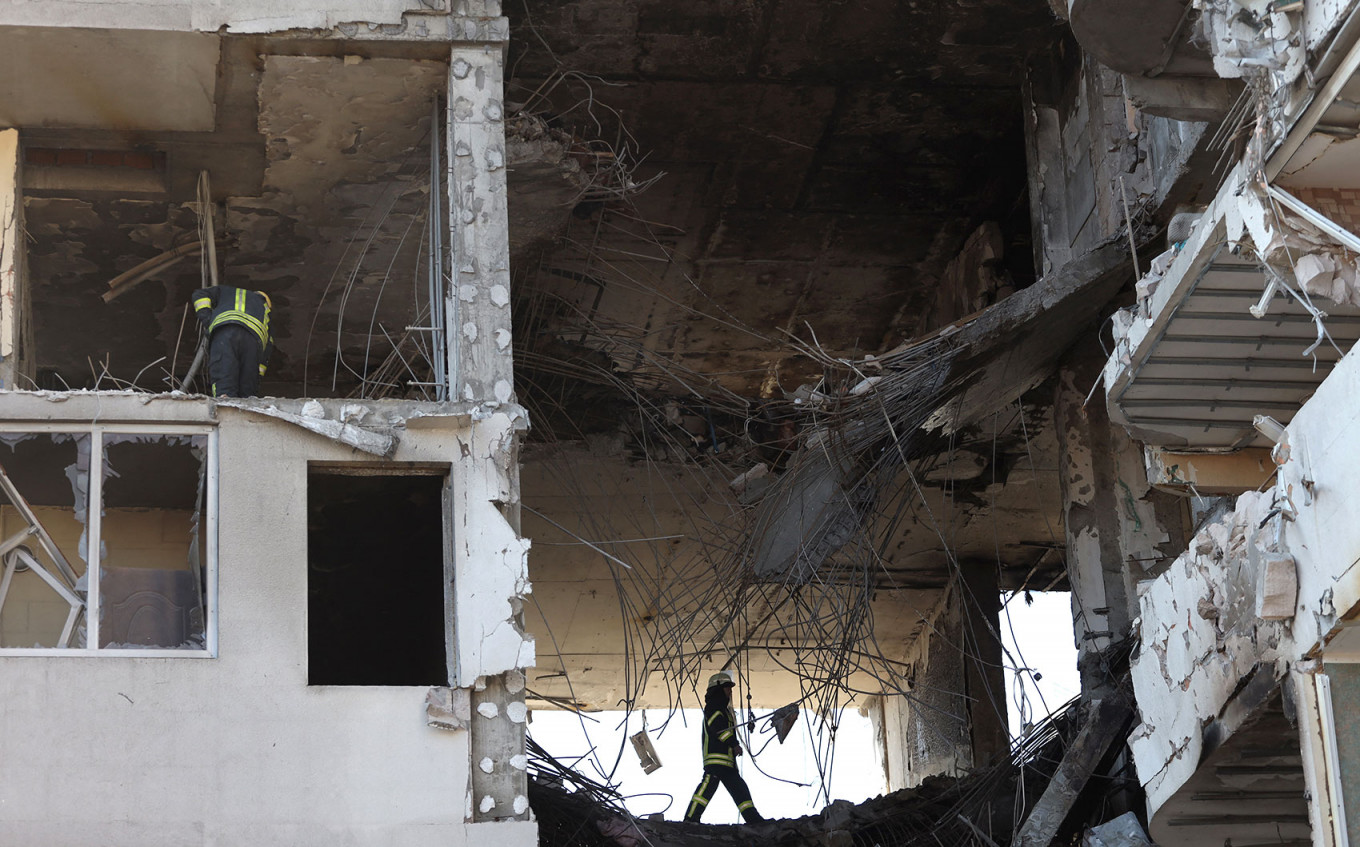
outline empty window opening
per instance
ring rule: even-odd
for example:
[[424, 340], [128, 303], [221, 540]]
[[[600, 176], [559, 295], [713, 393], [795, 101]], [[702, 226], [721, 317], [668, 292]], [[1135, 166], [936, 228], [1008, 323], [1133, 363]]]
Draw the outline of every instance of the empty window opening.
[[[166, 650], [209, 653], [212, 535], [208, 464], [209, 432], [129, 432], [94, 426], [82, 431], [0, 432], [0, 649], [7, 651], [131, 651]], [[90, 580], [91, 551], [99, 551], [96, 580]], [[103, 468], [99, 476], [89, 473], [94, 465]]]
[[448, 685], [444, 516], [447, 473], [356, 475], [329, 468], [310, 470], [308, 481], [308, 602], [309, 685]]
[[1066, 591], [1020, 591], [1002, 593], [1000, 625], [1004, 656], [1009, 732], [1013, 739], [1021, 738], [1050, 715], [1064, 708], [1080, 691], [1073, 623], [1072, 594]]

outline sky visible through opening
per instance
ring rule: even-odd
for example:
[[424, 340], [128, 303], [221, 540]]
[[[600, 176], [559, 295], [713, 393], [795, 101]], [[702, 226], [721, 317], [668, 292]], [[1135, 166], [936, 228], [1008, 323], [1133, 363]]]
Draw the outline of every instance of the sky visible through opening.
[[[530, 733], [550, 754], [592, 779], [603, 781], [602, 772], [627, 796], [626, 805], [635, 816], [663, 813], [666, 820], [680, 820], [701, 776], [699, 727], [702, 713], [696, 708], [677, 712], [660, 732], [656, 731], [668, 715], [663, 709], [634, 713], [624, 727], [625, 713], [616, 711], [579, 715], [557, 710], [534, 710]], [[1018, 734], [1022, 718], [1018, 702], [1034, 723], [1079, 693], [1069, 594], [1065, 592], [1031, 592], [1033, 604], [1027, 604], [1023, 595], [1003, 595], [1001, 635], [1008, 653], [1006, 675], [1008, 715], [1012, 736]], [[752, 741], [753, 753], [739, 759], [739, 768], [751, 789], [757, 808], [767, 817], [793, 818], [819, 813], [828, 801], [820, 789], [816, 756], [810, 736], [809, 712], [803, 711], [783, 746], [763, 731], [768, 721], [759, 722]], [[852, 707], [841, 714], [830, 772], [830, 797], [857, 803], [885, 791], [880, 751], [875, 746], [871, 721]], [[643, 728], [644, 721], [663, 767], [645, 775], [627, 737]], [[704, 823], [737, 823], [741, 820], [727, 792], [720, 789], [704, 814]], [[1012, 662], [1030, 670], [1017, 672]], [[744, 710], [738, 710], [739, 721], [746, 718]]]

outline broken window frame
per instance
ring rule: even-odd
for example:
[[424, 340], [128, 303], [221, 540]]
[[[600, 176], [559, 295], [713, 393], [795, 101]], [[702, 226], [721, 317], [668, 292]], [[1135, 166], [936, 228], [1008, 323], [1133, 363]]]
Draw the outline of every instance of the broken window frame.
[[[206, 587], [204, 593], [204, 646], [200, 648], [99, 648], [100, 590], [98, 577], [89, 579], [83, 617], [86, 628], [86, 647], [0, 647], [0, 657], [48, 657], [179, 658], [201, 659], [218, 657], [218, 548], [217, 529], [218, 507], [218, 431], [214, 425], [179, 423], [152, 424], [25, 422], [0, 422], [0, 434], [68, 434], [90, 438], [90, 469], [104, 467], [105, 435], [205, 436], [206, 440], [206, 500], [203, 517], [206, 539], [203, 560]], [[103, 473], [89, 473], [87, 482], [86, 531], [86, 573], [99, 574], [99, 554], [102, 550]]]

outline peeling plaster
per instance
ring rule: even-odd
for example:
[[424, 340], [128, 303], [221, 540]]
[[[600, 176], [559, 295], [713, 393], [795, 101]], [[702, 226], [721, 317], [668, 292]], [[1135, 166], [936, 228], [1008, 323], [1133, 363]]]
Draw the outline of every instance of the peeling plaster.
[[427, 724], [435, 728], [449, 730], [462, 730], [467, 728], [471, 718], [470, 693], [466, 688], [453, 689], [441, 687], [436, 687], [427, 692], [426, 702]]
[[1256, 615], [1259, 574], [1268, 559], [1281, 556], [1283, 519], [1274, 507], [1274, 492], [1249, 492], [1238, 498], [1235, 510], [1203, 528], [1162, 577], [1145, 584], [1140, 600], [1140, 649], [1130, 664], [1142, 721], [1128, 741], [1141, 780], [1147, 788], [1149, 813], [1154, 813], [1195, 771], [1201, 759], [1203, 724], [1219, 717], [1255, 668], [1266, 667], [1278, 678], [1287, 670], [1287, 658], [1279, 648], [1289, 634], [1287, 622], [1261, 619]]
[[513, 472], [518, 460], [513, 450], [516, 432], [526, 426], [522, 415], [514, 411], [481, 411], [475, 416], [470, 438], [460, 440], [467, 456], [462, 463], [464, 472], [455, 476], [454, 533], [456, 573], [455, 590], [455, 618], [458, 631], [458, 685], [472, 685], [477, 678], [532, 666], [535, 660], [534, 642], [518, 621], [523, 596], [531, 592], [526, 558], [531, 544], [510, 525], [499, 505], [518, 501], [518, 487]]
[[[378, 432], [341, 420], [329, 419], [319, 415], [321, 408], [319, 403], [305, 405], [301, 415], [285, 411], [274, 405], [262, 405], [256, 402], [218, 399], [217, 404], [271, 417], [291, 423], [315, 433], [380, 457], [389, 457], [395, 452], [398, 441], [395, 435]], [[345, 407], [349, 412], [349, 418], [362, 417], [356, 406], [350, 405]]]

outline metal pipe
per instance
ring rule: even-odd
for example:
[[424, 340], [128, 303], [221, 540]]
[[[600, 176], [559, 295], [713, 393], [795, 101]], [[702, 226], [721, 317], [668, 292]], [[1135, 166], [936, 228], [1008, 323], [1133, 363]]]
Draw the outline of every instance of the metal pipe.
[[1360, 238], [1342, 228], [1324, 215], [1307, 205], [1276, 185], [1266, 184], [1266, 190], [1269, 195], [1351, 251], [1360, 254]]
[[440, 151], [440, 114], [439, 103], [437, 98], [432, 109], [431, 127], [430, 204], [428, 217], [430, 230], [429, 293], [431, 336], [431, 357], [434, 371], [435, 399], [441, 401], [448, 399], [452, 375], [446, 375], [445, 346], [447, 339], [443, 289], [444, 275], [444, 233], [443, 198], [445, 194], [445, 185], [442, 175]]
[[187, 390], [187, 386], [192, 382], [202, 364], [206, 354], [208, 338], [205, 334], [200, 340], [193, 360], [179, 386], [179, 390], [183, 392]]

